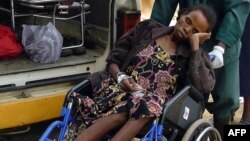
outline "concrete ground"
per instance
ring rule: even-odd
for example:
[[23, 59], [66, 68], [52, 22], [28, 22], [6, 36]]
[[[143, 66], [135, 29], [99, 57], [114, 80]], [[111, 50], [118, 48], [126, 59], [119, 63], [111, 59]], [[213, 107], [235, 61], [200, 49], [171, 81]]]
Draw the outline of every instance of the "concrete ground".
[[[52, 121], [47, 121], [39, 123], [38, 123], [28, 126], [23, 127], [18, 130], [10, 130], [9, 134], [5, 135], [7, 134], [2, 135], [4, 134], [0, 133], [0, 141], [38, 141], [41, 136], [43, 133], [47, 128]], [[53, 136], [57, 136], [58, 132], [57, 130], [57, 133], [53, 133], [52, 137]], [[18, 132], [20, 132], [20, 134], [14, 134]], [[22, 132], [24, 133], [21, 133]]]
[[[243, 111], [243, 101], [241, 100], [239, 109], [237, 110], [234, 117], [234, 121], [232, 121], [232, 124], [238, 124], [241, 118]], [[204, 118], [207, 119], [212, 119], [213, 118], [212, 114], [211, 114], [207, 111], [205, 111], [203, 115]]]

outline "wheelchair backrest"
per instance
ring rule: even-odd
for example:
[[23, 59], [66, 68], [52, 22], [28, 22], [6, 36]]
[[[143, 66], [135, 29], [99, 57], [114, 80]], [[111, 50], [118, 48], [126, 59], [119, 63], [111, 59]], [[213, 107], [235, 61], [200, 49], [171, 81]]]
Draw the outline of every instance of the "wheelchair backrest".
[[65, 98], [64, 103], [63, 105], [66, 106], [69, 98], [72, 93], [75, 92], [85, 96], [90, 96], [88, 97], [92, 98], [93, 91], [92, 88], [91, 83], [89, 79], [87, 79], [83, 81], [75, 86], [69, 90]]
[[186, 86], [181, 90], [170, 100], [165, 104], [163, 114], [161, 120], [162, 118], [162, 124], [163, 122], [170, 123], [177, 128], [182, 130], [183, 131], [187, 130], [188, 127], [196, 120], [201, 118], [203, 109], [201, 101], [197, 101], [197, 98], [194, 98], [192, 93], [195, 91], [191, 91], [191, 86]]

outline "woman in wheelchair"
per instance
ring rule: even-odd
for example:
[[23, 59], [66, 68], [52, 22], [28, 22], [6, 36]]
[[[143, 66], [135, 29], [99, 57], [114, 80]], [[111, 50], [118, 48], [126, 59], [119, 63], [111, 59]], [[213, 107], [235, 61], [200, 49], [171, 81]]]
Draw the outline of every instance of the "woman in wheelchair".
[[108, 132], [117, 127], [121, 127], [116, 134], [112, 137], [111, 141], [127, 141], [132, 139], [143, 127], [150, 120], [160, 116], [162, 112], [163, 104], [167, 101], [181, 88], [186, 84], [192, 85], [203, 93], [209, 92], [213, 89], [215, 82], [215, 75], [207, 55], [200, 47], [201, 43], [210, 38], [212, 29], [216, 21], [216, 16], [210, 8], [204, 5], [197, 5], [180, 12], [178, 20], [174, 27], [167, 27], [153, 20], [146, 20], [141, 22], [130, 31], [124, 35], [116, 42], [116, 46], [110, 53], [107, 59], [107, 70], [109, 77], [102, 81], [100, 85], [94, 88], [93, 98], [74, 93], [71, 97], [74, 101], [77, 112], [88, 127], [77, 137], [76, 141], [95, 141], [99, 140]]

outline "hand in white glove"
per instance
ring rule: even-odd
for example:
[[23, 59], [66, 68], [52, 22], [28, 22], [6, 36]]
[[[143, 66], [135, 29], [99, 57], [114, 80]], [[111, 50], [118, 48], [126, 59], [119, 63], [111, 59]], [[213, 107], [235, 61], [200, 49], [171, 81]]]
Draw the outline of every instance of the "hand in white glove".
[[209, 57], [211, 61], [213, 68], [215, 69], [223, 67], [224, 63], [223, 57], [224, 51], [225, 49], [222, 47], [218, 46], [214, 46], [214, 47], [213, 51], [209, 52]]

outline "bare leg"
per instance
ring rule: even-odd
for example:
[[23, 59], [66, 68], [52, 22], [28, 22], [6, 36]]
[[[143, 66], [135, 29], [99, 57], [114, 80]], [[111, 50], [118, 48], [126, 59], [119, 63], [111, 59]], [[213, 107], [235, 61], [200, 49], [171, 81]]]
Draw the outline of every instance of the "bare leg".
[[97, 141], [104, 135], [109, 131], [125, 123], [128, 119], [128, 114], [126, 113], [118, 113], [120, 114], [115, 114], [105, 117], [102, 118], [97, 120], [94, 124], [85, 130], [77, 137], [76, 141]]
[[246, 97], [244, 97], [244, 105], [242, 119], [250, 122], [250, 97], [248, 96]]
[[125, 124], [112, 139], [111, 141], [128, 141], [135, 137], [136, 135], [141, 129], [151, 118], [143, 118], [135, 120], [130, 120], [125, 123]]

